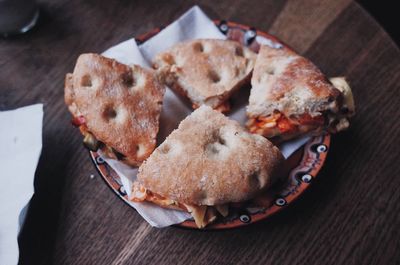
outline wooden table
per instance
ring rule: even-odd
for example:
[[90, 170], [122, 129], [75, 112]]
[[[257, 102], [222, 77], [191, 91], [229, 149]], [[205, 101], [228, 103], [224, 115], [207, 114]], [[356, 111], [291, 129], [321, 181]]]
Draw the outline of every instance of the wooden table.
[[276, 35], [316, 63], [329, 76], [346, 75], [352, 85], [357, 105], [357, 112], [350, 130], [333, 137], [331, 150], [321, 175], [304, 196], [279, 214], [263, 222], [242, 229], [214, 232], [205, 232], [174, 228], [158, 229], [150, 227], [135, 211], [121, 201], [105, 184], [97, 173], [81, 143], [83, 137], [69, 124], [70, 116], [63, 102], [63, 82], [65, 73], [71, 71], [78, 55], [85, 52], [100, 52], [117, 43], [161, 25], [167, 25], [193, 5], [195, 1], [109, 1], [105, 0], [77, 1], [40, 1], [42, 12], [39, 24], [32, 32], [16, 38], [0, 41], [0, 109], [5, 110], [40, 102], [44, 102], [44, 145], [35, 180], [36, 192], [31, 205], [26, 224], [20, 236], [21, 264], [281, 264], [400, 264], [400, 160], [400, 86], [400, 51], [380, 26], [357, 4], [348, 0], [268, 1], [202, 1], [198, 3], [212, 19], [225, 19], [250, 25]]

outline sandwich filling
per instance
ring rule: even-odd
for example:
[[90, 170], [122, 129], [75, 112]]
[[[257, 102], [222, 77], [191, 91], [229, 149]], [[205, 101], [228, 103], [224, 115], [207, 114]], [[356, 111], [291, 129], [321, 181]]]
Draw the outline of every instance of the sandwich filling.
[[248, 125], [250, 132], [260, 134], [268, 138], [271, 138], [279, 136], [285, 140], [285, 136], [289, 138], [299, 134], [315, 130], [322, 127], [326, 124], [327, 120], [326, 115], [320, 115], [313, 117], [310, 114], [306, 113], [296, 116], [288, 117], [284, 114], [277, 111], [269, 116], [263, 117], [251, 118]]
[[176, 201], [171, 199], [166, 198], [163, 196], [149, 190], [144, 187], [138, 182], [134, 182], [131, 195], [130, 200], [137, 202], [141, 202], [146, 201], [150, 202], [162, 207], [172, 209], [184, 211], [189, 212], [192, 216], [196, 224], [199, 228], [203, 228], [207, 225], [215, 221], [218, 213], [225, 217], [228, 215], [229, 209], [228, 204], [211, 206], [205, 205], [197, 205], [182, 203]]
[[[354, 102], [351, 90], [346, 81], [342, 78], [332, 78], [331, 81], [334, 86], [341, 92], [340, 96], [325, 110], [314, 116], [308, 113], [286, 115], [286, 114], [280, 111], [276, 110], [271, 115], [265, 116], [250, 117], [247, 125], [250, 132], [259, 134], [279, 141], [286, 140], [300, 135], [306, 133], [313, 133], [318, 134], [322, 132], [335, 133], [348, 128], [349, 124], [348, 118], [354, 114]], [[339, 108], [335, 106], [339, 104]]]
[[126, 156], [119, 152], [113, 148], [100, 141], [91, 133], [86, 125], [85, 117], [81, 116], [77, 116], [79, 117], [74, 117], [71, 122], [75, 127], [78, 127], [81, 133], [84, 137], [83, 142], [84, 146], [91, 151], [96, 152], [99, 148], [103, 151], [105, 155], [111, 158], [119, 160], [126, 160]]
[[[226, 113], [230, 111], [231, 107], [229, 100], [227, 100], [221, 103], [221, 104], [214, 108], [214, 110], [216, 110], [222, 113]], [[193, 110], [194, 109], [196, 109], [200, 107], [201, 106], [194, 103], [192, 105]]]

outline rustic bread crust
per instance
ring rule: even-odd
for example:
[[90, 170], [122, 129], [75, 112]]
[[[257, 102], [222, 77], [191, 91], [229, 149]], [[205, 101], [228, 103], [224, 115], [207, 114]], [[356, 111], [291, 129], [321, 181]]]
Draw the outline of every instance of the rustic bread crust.
[[278, 49], [267, 46], [261, 46], [256, 62], [251, 82], [252, 86], [247, 112], [249, 117], [267, 116], [271, 114], [275, 111], [279, 111], [287, 116], [307, 113], [313, 116], [320, 115], [322, 111], [329, 110], [333, 112], [337, 112], [339, 107], [337, 99], [341, 94], [339, 90], [333, 86], [312, 62], [289, 49], [284, 47]]
[[111, 59], [95, 54], [83, 54], [78, 58], [73, 74], [66, 74], [65, 87], [65, 101], [70, 111], [74, 117], [83, 116], [86, 122], [87, 129], [100, 141], [125, 156], [124, 162], [133, 165], [139, 165], [155, 149], [156, 138], [159, 128], [159, 119], [165, 87], [158, 82], [153, 70], [140, 67], [136, 65], [128, 66]]
[[234, 41], [211, 39], [198, 39], [179, 43], [166, 51], [159, 54], [153, 59], [153, 65], [168, 86], [189, 99], [194, 107], [204, 105], [208, 105], [215, 109], [224, 104], [234, 91], [240, 88], [246, 81], [248, 82], [255, 62], [256, 54], [239, 43]]
[[138, 179], [145, 188], [164, 197], [183, 203], [194, 205], [219, 205], [227, 203], [244, 201], [254, 197], [258, 193], [271, 185], [276, 177], [280, 166], [284, 159], [278, 148], [262, 136], [249, 133], [235, 121], [231, 120], [222, 114], [207, 106], [203, 105], [196, 110], [181, 123], [139, 168]]

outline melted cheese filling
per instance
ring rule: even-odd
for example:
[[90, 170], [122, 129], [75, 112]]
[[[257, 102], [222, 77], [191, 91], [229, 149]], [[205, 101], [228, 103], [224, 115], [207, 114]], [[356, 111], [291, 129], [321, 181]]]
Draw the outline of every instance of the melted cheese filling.
[[134, 182], [131, 195], [130, 200], [137, 202], [141, 202], [146, 201], [151, 202], [165, 208], [180, 210], [188, 212], [191, 214], [196, 224], [199, 228], [203, 228], [217, 219], [217, 213], [220, 213], [223, 217], [228, 215], [228, 204], [222, 205], [213, 206], [201, 205], [192, 205], [178, 202], [164, 197], [149, 190], [145, 188], [138, 182]]

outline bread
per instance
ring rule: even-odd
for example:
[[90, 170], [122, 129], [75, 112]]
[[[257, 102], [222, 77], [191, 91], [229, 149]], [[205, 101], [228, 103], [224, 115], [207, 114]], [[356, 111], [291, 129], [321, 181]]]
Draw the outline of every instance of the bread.
[[251, 81], [252, 87], [249, 101], [248, 112], [252, 115], [268, 115], [277, 110], [289, 116], [293, 114], [303, 113], [307, 111], [312, 115], [317, 115], [319, 111], [326, 109], [328, 101], [333, 101], [331, 108], [337, 107], [335, 99], [339, 96], [340, 92], [330, 84], [326, 78], [314, 64], [305, 58], [286, 48], [277, 49], [262, 45], [260, 49]]
[[73, 74], [67, 74], [65, 84], [65, 101], [70, 111], [75, 118], [84, 117], [84, 124], [80, 124], [80, 129], [85, 136], [92, 135], [103, 144], [99, 145], [105, 153], [114, 158], [118, 158], [131, 165], [139, 165], [154, 150], [156, 142], [156, 136], [159, 129], [159, 119], [165, 87], [159, 83], [151, 69], [145, 69], [137, 65], [129, 66], [119, 63], [115, 60], [106, 58], [96, 54], [81, 54], [78, 59]]
[[271, 185], [276, 177], [283, 158], [278, 148], [262, 136], [250, 134], [236, 122], [207, 106], [202, 106], [180, 123], [179, 127], [169, 135], [166, 139], [139, 168], [138, 180], [145, 188], [163, 197], [182, 203], [192, 205], [221, 205], [232, 202], [238, 202], [248, 200]]
[[[288, 48], [284, 47], [278, 49], [267, 46], [261, 46], [256, 62], [251, 81], [252, 87], [249, 100], [249, 104], [247, 108], [247, 114], [250, 120], [248, 124], [250, 130], [268, 137], [281, 136], [286, 140], [305, 133], [320, 134], [327, 131], [332, 132], [338, 131], [335, 125], [340, 124], [347, 126], [340, 126], [340, 130], [347, 128], [349, 124], [347, 118], [353, 114], [342, 112], [344, 94], [331, 83], [311, 61], [297, 54]], [[282, 118], [286, 119], [287, 124], [291, 126], [287, 131], [282, 132], [276, 123], [276, 119]], [[302, 123], [306, 120], [307, 124]]]
[[202, 105], [207, 105], [215, 109], [219, 109], [225, 111], [229, 111], [229, 104], [228, 99], [234, 91], [241, 87], [244, 83], [248, 82], [255, 62], [256, 55], [250, 50], [237, 42], [225, 40], [211, 39], [198, 39], [180, 43], [157, 55], [153, 61], [153, 66], [163, 78], [167, 85], [183, 96], [188, 98], [192, 103], [194, 109]]

